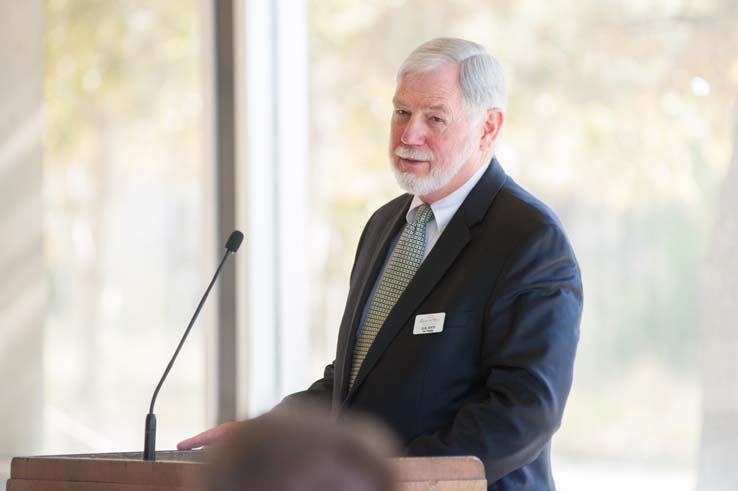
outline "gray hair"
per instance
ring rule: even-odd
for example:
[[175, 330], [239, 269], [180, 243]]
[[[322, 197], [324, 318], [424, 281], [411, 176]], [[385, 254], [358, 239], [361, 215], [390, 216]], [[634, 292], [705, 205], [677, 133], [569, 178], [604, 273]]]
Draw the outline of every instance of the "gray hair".
[[437, 38], [426, 42], [418, 47], [407, 57], [398, 70], [397, 83], [407, 74], [431, 71], [446, 63], [454, 62], [460, 65], [460, 84], [463, 100], [468, 107], [473, 110], [485, 110], [491, 108], [505, 109], [507, 96], [505, 79], [502, 67], [496, 59], [489, 54], [483, 46], [473, 42], [456, 38]]

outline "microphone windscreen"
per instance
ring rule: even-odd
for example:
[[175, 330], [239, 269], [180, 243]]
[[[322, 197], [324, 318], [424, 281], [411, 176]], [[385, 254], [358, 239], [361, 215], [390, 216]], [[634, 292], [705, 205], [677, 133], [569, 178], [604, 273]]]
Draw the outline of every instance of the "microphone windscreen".
[[244, 237], [243, 233], [237, 230], [234, 230], [229, 237], [225, 245], [225, 247], [229, 252], [234, 253], [238, 250], [242, 242]]

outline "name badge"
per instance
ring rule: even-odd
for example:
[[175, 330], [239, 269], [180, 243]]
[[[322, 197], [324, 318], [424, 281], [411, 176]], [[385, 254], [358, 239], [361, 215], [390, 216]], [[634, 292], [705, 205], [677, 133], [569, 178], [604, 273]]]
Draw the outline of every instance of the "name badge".
[[416, 316], [414, 325], [413, 334], [415, 335], [435, 333], [442, 332], [445, 318], [445, 312], [437, 313], [418, 315]]

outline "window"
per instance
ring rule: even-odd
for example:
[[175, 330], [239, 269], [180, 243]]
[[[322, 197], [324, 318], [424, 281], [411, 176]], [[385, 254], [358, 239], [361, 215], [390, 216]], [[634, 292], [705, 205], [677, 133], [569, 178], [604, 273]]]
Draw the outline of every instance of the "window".
[[[37, 175], [11, 182], [43, 193], [31, 215], [39, 218], [39, 228], [30, 235], [44, 266], [37, 285], [27, 284], [28, 275], [20, 271], [17, 291], [2, 291], [4, 355], [9, 371], [2, 370], [4, 424], [1, 453], [4, 459], [14, 455], [141, 450], [145, 415], [153, 391], [215, 267], [211, 170], [205, 147], [206, 122], [204, 106], [206, 87], [201, 4], [195, 1], [111, 2], [48, 0], [41, 10], [8, 4], [15, 39], [23, 38], [21, 17], [39, 48], [18, 63], [19, 74], [29, 67], [41, 74], [41, 84], [23, 113], [34, 114], [27, 108], [42, 107], [45, 131], [35, 143], [44, 162]], [[158, 400], [159, 448], [172, 448], [177, 441], [212, 422], [206, 401], [212, 378], [206, 353], [207, 332], [214, 329], [213, 310], [206, 308]], [[30, 224], [14, 218], [24, 202], [20, 196], [2, 211], [10, 219], [6, 237], [24, 236]], [[31, 286], [39, 286], [38, 309], [27, 322], [23, 302]], [[11, 178], [37, 166], [39, 159], [17, 159]], [[11, 257], [7, 248], [2, 260], [5, 265], [25, 261]]]
[[736, 311], [718, 307], [735, 296], [735, 283], [710, 290], [708, 259], [719, 267], [731, 264], [730, 256], [710, 246], [719, 238], [723, 248], [738, 241], [733, 224], [736, 206], [720, 196], [731, 156], [731, 103], [738, 92], [736, 13], [719, 3], [640, 2], [565, 4], [558, 2], [475, 2], [448, 0], [432, 3], [403, 0], [382, 2], [310, 2], [309, 21], [311, 127], [310, 220], [311, 270], [312, 372], [317, 378], [323, 365], [333, 359], [337, 331], [346, 296], [349, 272], [362, 227], [375, 208], [400, 193], [388, 168], [387, 144], [395, 71], [412, 48], [433, 37], [450, 36], [471, 39], [486, 45], [506, 69], [510, 96], [505, 131], [497, 154], [508, 175], [548, 203], [564, 222], [583, 270], [585, 306], [574, 384], [561, 431], [554, 437], [555, 475], [562, 489], [644, 489], [692, 490], [700, 474], [718, 462], [710, 458], [698, 473], [699, 444], [710, 446], [715, 433], [702, 433], [703, 419], [711, 420], [710, 406], [721, 405], [726, 414], [717, 426], [730, 435], [728, 413], [736, 420], [737, 405], [709, 397], [719, 379], [735, 392], [737, 384], [724, 374], [704, 384], [700, 370], [700, 347], [707, 342], [706, 372], [735, 373], [735, 334], [729, 331], [732, 316], [715, 323], [701, 313], [703, 297], [707, 308], [736, 316]]

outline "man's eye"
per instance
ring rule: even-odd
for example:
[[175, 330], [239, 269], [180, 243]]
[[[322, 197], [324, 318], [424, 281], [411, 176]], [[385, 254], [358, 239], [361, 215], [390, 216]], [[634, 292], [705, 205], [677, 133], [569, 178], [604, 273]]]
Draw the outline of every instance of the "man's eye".
[[437, 123], [442, 123], [445, 121], [441, 118], [436, 116], [433, 116], [430, 118], [432, 122]]
[[405, 116], [409, 114], [406, 110], [398, 109], [396, 109], [395, 112], [396, 115], [401, 116]]

